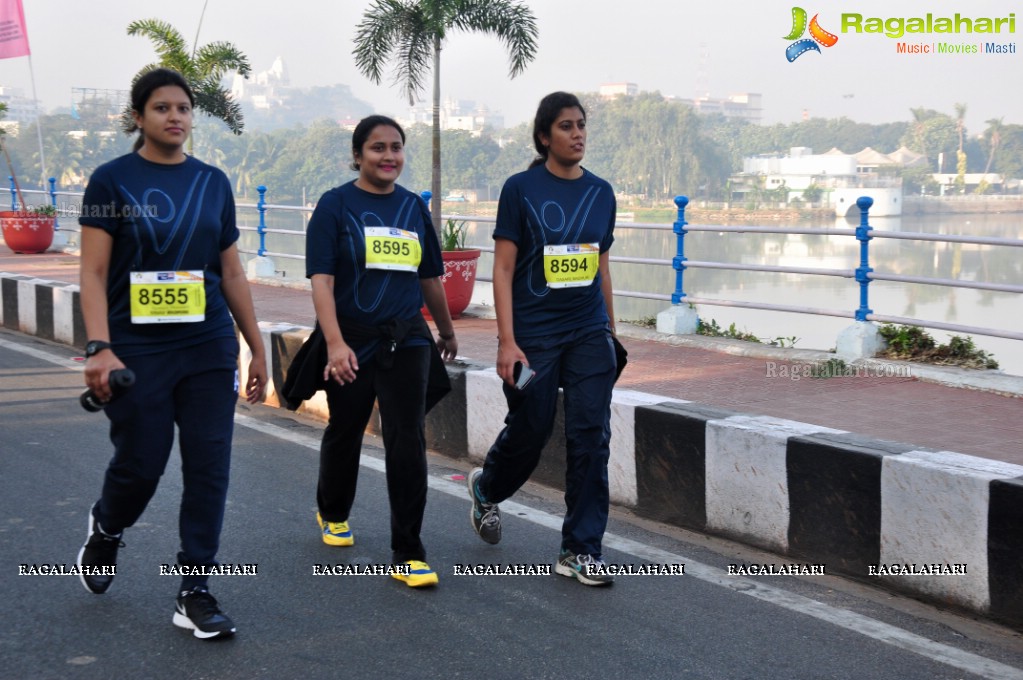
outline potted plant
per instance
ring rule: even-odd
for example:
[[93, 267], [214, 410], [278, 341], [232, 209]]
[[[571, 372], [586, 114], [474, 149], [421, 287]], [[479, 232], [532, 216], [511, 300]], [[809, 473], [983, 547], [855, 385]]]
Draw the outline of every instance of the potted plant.
[[0, 128], [0, 146], [14, 182], [17, 196], [21, 209], [10, 211], [0, 211], [0, 226], [5, 244], [16, 253], [43, 253], [51, 246], [54, 236], [55, 206], [49, 205], [27, 208], [20, 190], [7, 149], [3, 144], [3, 130]]
[[[479, 249], [465, 247], [467, 224], [464, 220], [456, 220], [449, 218], [445, 223], [441, 232], [441, 247], [445, 270], [442, 280], [449, 309], [452, 319], [458, 319], [470, 303], [475, 283], [478, 260], [481, 254]], [[428, 310], [424, 307], [424, 314], [429, 318]]]

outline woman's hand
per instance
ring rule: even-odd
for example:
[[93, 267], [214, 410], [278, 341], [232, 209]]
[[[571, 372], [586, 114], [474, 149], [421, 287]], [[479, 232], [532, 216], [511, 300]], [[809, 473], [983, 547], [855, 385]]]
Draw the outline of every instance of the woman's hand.
[[514, 341], [514, 340], [499, 342], [497, 361], [497, 373], [507, 385], [514, 387], [515, 383], [514, 372], [514, 366], [517, 361], [528, 366], [528, 360], [526, 356]]
[[343, 341], [335, 346], [328, 346], [328, 359], [323, 376], [325, 381], [332, 379], [340, 385], [344, 385], [355, 381], [359, 369], [356, 353]]
[[261, 402], [265, 396], [266, 389], [268, 382], [268, 377], [265, 358], [263, 354], [253, 354], [249, 363], [247, 375], [248, 379], [245, 388], [245, 393], [246, 401], [251, 404], [255, 404]]
[[84, 374], [86, 387], [102, 402], [108, 402], [112, 395], [109, 383], [109, 375], [111, 371], [125, 368], [124, 364], [114, 353], [112, 349], [106, 349], [91, 357], [86, 360]]
[[452, 329], [450, 336], [446, 337], [439, 335], [436, 341], [437, 347], [443, 360], [447, 362], [454, 360], [457, 356], [458, 342]]

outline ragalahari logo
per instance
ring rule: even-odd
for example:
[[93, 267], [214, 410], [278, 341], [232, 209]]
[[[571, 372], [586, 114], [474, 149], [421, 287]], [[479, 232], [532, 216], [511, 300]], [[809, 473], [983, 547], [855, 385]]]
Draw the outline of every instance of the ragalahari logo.
[[[819, 45], [826, 47], [834, 46], [838, 40], [837, 36], [821, 28], [818, 22], [818, 15], [814, 15], [807, 27], [807, 12], [800, 7], [792, 7], [792, 31], [783, 39], [795, 41], [786, 48], [785, 54], [788, 61], [793, 62], [800, 56], [809, 51], [821, 52]], [[811, 38], [801, 38], [808, 28]]]

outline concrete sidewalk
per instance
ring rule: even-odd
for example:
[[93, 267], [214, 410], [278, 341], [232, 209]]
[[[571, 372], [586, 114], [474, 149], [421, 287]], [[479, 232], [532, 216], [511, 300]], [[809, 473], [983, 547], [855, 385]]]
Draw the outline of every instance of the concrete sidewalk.
[[[617, 387], [747, 413], [798, 421], [872, 437], [1023, 465], [1023, 378], [995, 372], [937, 367], [905, 362], [872, 361], [861, 367], [859, 376], [820, 379], [804, 377], [805, 363], [824, 361], [832, 355], [822, 351], [771, 348], [743, 342], [696, 336], [669, 337], [644, 328], [618, 323], [619, 333], [629, 352], [629, 363]], [[306, 287], [253, 283], [252, 289], [259, 321], [312, 327], [314, 316], [310, 293]], [[0, 248], [0, 272], [71, 283], [78, 283], [78, 257], [72, 254], [52, 252], [38, 255], [15, 254], [5, 247]], [[461, 355], [477, 363], [494, 365], [496, 357], [496, 322], [487, 316], [491, 310], [472, 306], [455, 324]]]

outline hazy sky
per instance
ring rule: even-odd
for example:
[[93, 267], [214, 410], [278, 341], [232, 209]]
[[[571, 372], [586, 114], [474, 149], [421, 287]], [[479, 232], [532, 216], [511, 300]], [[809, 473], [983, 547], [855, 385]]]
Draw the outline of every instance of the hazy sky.
[[[602, 83], [628, 81], [645, 90], [687, 98], [703, 93], [717, 98], [747, 91], [763, 94], [764, 123], [797, 121], [806, 109], [812, 117], [844, 117], [872, 123], [910, 120], [910, 108], [924, 106], [954, 115], [954, 103], [966, 103], [969, 133], [979, 134], [989, 118], [1003, 117], [1005, 123], [1023, 123], [1023, 39], [1012, 54], [897, 54], [895, 40], [882, 35], [841, 32], [841, 12], [881, 18], [948, 16], [958, 10], [964, 17], [1007, 17], [1022, 6], [1009, 0], [971, 0], [967, 2], [900, 0], [800, 3], [811, 17], [819, 11], [819, 25], [838, 36], [837, 44], [786, 62], [794, 2], [751, 1], [681, 3], [676, 0], [526, 0], [539, 21], [539, 54], [524, 74], [509, 82], [507, 58], [499, 41], [489, 37], [455, 33], [450, 36], [442, 56], [442, 96], [474, 100], [504, 114], [508, 126], [530, 119], [540, 96], [557, 89], [581, 92], [596, 91]], [[135, 19], [158, 18], [171, 22], [193, 43], [204, 0], [158, 3], [135, 0], [23, 0], [30, 39], [37, 92], [45, 108], [70, 105], [72, 86], [127, 89], [133, 72], [156, 57], [148, 39], [126, 36], [126, 24]], [[389, 79], [377, 87], [357, 72], [352, 59], [352, 38], [370, 0], [302, 0], [290, 3], [266, 0], [209, 0], [198, 41], [230, 40], [248, 54], [255, 73], [269, 68], [276, 56], [284, 57], [294, 86], [345, 84], [381, 112], [402, 115], [406, 108]], [[977, 44], [986, 39], [1016, 45], [1017, 33], [908, 35], [902, 40]], [[0, 60], [0, 85], [24, 88], [31, 97], [28, 59]], [[1015, 22], [1023, 32], [1022, 10]]]

